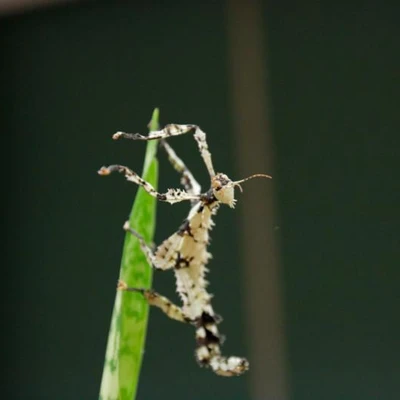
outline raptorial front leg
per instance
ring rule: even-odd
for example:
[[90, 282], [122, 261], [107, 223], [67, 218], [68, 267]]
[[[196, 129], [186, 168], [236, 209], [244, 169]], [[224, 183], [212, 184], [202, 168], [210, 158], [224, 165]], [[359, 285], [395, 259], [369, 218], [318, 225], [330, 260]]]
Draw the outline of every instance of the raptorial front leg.
[[154, 306], [160, 309], [170, 318], [181, 322], [185, 322], [190, 323], [191, 321], [185, 314], [182, 309], [178, 306], [174, 304], [167, 298], [152, 290], [137, 288], [133, 288], [129, 287], [124, 281], [120, 280], [117, 285], [118, 290], [126, 291], [135, 292], [141, 293], [150, 305]]
[[102, 167], [98, 172], [99, 175], [105, 176], [115, 172], [123, 173], [128, 181], [135, 183], [143, 188], [147, 193], [161, 201], [167, 202], [171, 204], [187, 200], [191, 201], [200, 199], [200, 195], [189, 194], [183, 190], [177, 189], [168, 189], [166, 193], [161, 193], [157, 192], [151, 184], [143, 179], [137, 174], [126, 166], [116, 165], [112, 165], [107, 167]]
[[181, 184], [189, 194], [196, 195], [200, 195], [201, 191], [201, 186], [194, 177], [191, 172], [182, 160], [181, 160], [173, 149], [165, 140], [160, 140], [160, 146], [164, 149], [167, 154], [168, 159], [173, 167], [177, 172], [181, 174]]
[[149, 132], [148, 136], [144, 136], [137, 133], [134, 134], [122, 132], [118, 132], [113, 135], [113, 139], [124, 138], [134, 140], [141, 140], [145, 141], [150, 140], [155, 140], [166, 139], [170, 137], [175, 136], [181, 135], [189, 132], [194, 131], [194, 138], [197, 142], [200, 153], [203, 159], [210, 176], [211, 177], [215, 176], [214, 168], [212, 162], [211, 155], [208, 149], [208, 145], [206, 139], [206, 134], [201, 130], [199, 126], [195, 125], [187, 124], [170, 124], [165, 126], [162, 130]]

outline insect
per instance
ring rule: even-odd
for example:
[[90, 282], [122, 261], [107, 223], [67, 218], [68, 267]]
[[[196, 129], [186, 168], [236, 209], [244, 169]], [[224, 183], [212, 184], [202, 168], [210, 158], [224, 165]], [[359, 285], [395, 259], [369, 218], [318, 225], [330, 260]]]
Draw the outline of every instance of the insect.
[[[124, 174], [127, 180], [141, 186], [150, 195], [162, 201], [172, 204], [183, 201], [190, 201], [191, 208], [187, 217], [176, 232], [166, 239], [154, 250], [147, 244], [141, 235], [130, 227], [129, 222], [125, 223], [124, 228], [139, 240], [140, 246], [150, 265], [157, 270], [173, 270], [176, 278], [177, 291], [183, 303], [181, 307], [172, 303], [169, 299], [152, 290], [128, 287], [125, 282], [119, 281], [118, 288], [121, 290], [138, 292], [142, 294], [149, 304], [158, 307], [170, 318], [182, 322], [192, 324], [196, 329], [196, 345], [195, 356], [201, 366], [209, 367], [217, 374], [223, 376], [237, 376], [249, 369], [249, 362], [244, 358], [233, 356], [226, 357], [221, 354], [221, 346], [224, 338], [219, 332], [217, 325], [221, 322], [221, 317], [214, 312], [211, 303], [212, 295], [207, 292], [207, 283], [205, 279], [206, 267], [211, 255], [207, 250], [209, 243], [209, 232], [214, 224], [212, 219], [222, 203], [234, 208], [236, 202], [234, 189], [237, 187], [242, 191], [240, 184], [250, 179], [259, 177], [272, 178], [268, 175], [256, 174], [241, 180], [233, 181], [224, 173], [215, 173], [205, 134], [197, 125], [188, 125], [168, 124], [163, 130], [149, 132], [148, 136], [119, 132], [113, 135], [113, 139], [121, 138], [144, 141], [159, 140], [160, 146], [165, 150], [169, 160], [176, 171], [181, 174], [181, 183], [185, 189], [168, 189], [166, 193], [158, 193], [152, 185], [144, 180], [132, 170], [122, 165], [112, 165], [101, 168], [98, 172], [101, 176], [117, 172]], [[201, 187], [192, 174], [165, 139], [192, 132], [212, 182], [207, 192], [201, 192]]]

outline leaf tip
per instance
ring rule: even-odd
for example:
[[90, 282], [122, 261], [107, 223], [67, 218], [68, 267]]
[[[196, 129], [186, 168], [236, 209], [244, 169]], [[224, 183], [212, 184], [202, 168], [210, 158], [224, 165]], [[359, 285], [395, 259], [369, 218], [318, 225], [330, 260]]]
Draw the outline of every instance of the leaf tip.
[[148, 125], [149, 130], [152, 131], [157, 130], [159, 127], [159, 108], [156, 107], [153, 111], [151, 119]]

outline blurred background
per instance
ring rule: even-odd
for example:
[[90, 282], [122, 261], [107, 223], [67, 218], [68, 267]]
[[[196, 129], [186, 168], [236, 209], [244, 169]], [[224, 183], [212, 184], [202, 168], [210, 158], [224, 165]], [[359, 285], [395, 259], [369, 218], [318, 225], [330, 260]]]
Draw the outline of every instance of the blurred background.
[[[121, 163], [141, 172], [145, 144], [126, 141], [113, 142], [110, 135], [119, 130], [144, 133], [154, 107], [160, 107], [161, 123], [198, 123], [207, 134], [216, 169], [237, 180], [253, 173], [270, 173], [273, 181], [255, 180], [246, 183], [235, 210], [221, 208], [212, 235], [210, 285], [216, 310], [225, 318], [219, 329], [228, 336], [223, 352], [249, 358], [253, 368], [241, 378], [225, 379], [195, 365], [193, 330], [171, 321], [152, 309], [138, 399], [390, 400], [400, 398], [399, 329], [399, 238], [397, 232], [399, 212], [398, 169], [399, 99], [399, 5], [396, 1], [301, 2], [238, 0], [193, 2], [173, 1], [0, 1], [1, 63], [1, 117], [4, 195], [4, 299], [7, 371], [4, 399], [96, 399], [98, 395], [123, 240], [122, 227], [137, 189], [119, 176], [100, 178], [95, 171], [104, 164]], [[188, 212], [188, 204], [158, 204], [157, 244], [174, 231]], [[206, 189], [208, 178], [192, 137], [175, 138], [171, 143]], [[160, 152], [160, 190], [178, 186], [179, 179]], [[154, 275], [154, 286], [158, 291], [175, 299], [173, 274]]]

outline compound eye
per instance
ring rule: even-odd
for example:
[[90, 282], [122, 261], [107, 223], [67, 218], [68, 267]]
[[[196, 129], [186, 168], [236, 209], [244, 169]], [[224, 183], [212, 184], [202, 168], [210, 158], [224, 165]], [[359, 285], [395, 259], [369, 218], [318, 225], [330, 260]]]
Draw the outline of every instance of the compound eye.
[[218, 192], [219, 191], [223, 188], [223, 184], [222, 184], [221, 180], [219, 180], [216, 176], [212, 181], [212, 188], [213, 190]]
[[218, 192], [219, 191], [223, 188], [223, 187], [219, 181], [215, 184], [214, 190]]

